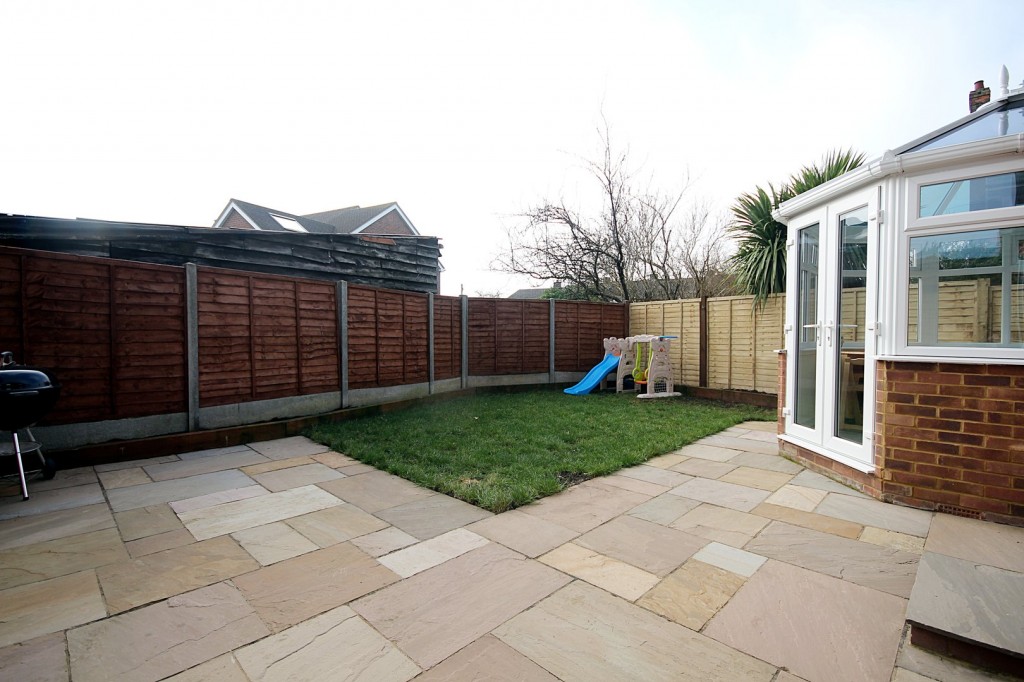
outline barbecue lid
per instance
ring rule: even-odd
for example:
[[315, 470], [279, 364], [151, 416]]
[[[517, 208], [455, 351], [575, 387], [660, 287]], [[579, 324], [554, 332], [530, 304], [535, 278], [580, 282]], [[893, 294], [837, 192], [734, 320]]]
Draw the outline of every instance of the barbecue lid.
[[0, 393], [9, 393], [47, 389], [59, 388], [59, 384], [53, 376], [44, 369], [19, 365], [12, 361], [10, 353], [4, 352], [3, 362], [0, 366]]

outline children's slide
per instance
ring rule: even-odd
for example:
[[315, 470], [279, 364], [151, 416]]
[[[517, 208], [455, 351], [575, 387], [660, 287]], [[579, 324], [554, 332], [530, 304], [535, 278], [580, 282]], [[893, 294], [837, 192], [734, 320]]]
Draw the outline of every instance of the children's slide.
[[605, 355], [604, 359], [587, 374], [579, 383], [572, 387], [564, 389], [564, 393], [572, 395], [580, 395], [587, 394], [597, 387], [606, 376], [617, 368], [619, 361], [619, 357], [610, 353]]

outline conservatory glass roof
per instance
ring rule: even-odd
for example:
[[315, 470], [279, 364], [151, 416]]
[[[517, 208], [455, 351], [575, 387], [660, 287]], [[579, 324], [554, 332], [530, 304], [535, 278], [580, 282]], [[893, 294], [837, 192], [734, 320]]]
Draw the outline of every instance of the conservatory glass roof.
[[1009, 135], [1024, 133], [1024, 96], [1014, 96], [999, 106], [979, 116], [970, 118], [965, 122], [922, 143], [904, 150], [904, 153], [935, 149]]

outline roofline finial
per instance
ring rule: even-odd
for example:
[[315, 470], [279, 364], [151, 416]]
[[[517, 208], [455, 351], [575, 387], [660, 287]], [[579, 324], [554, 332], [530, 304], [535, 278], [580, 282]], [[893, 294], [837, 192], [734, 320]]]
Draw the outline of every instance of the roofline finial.
[[998, 100], [1006, 99], [1009, 95], [1009, 73], [1005, 64], [1001, 67], [1000, 75]]

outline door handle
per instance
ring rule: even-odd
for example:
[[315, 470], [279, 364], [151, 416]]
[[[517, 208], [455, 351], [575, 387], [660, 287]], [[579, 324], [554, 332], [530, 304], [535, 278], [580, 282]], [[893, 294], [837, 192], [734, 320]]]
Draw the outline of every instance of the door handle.
[[819, 321], [818, 323], [812, 324], [802, 325], [802, 328], [807, 329], [811, 328], [815, 329], [815, 341], [817, 345], [821, 344], [820, 334], [821, 330], [821, 324]]

